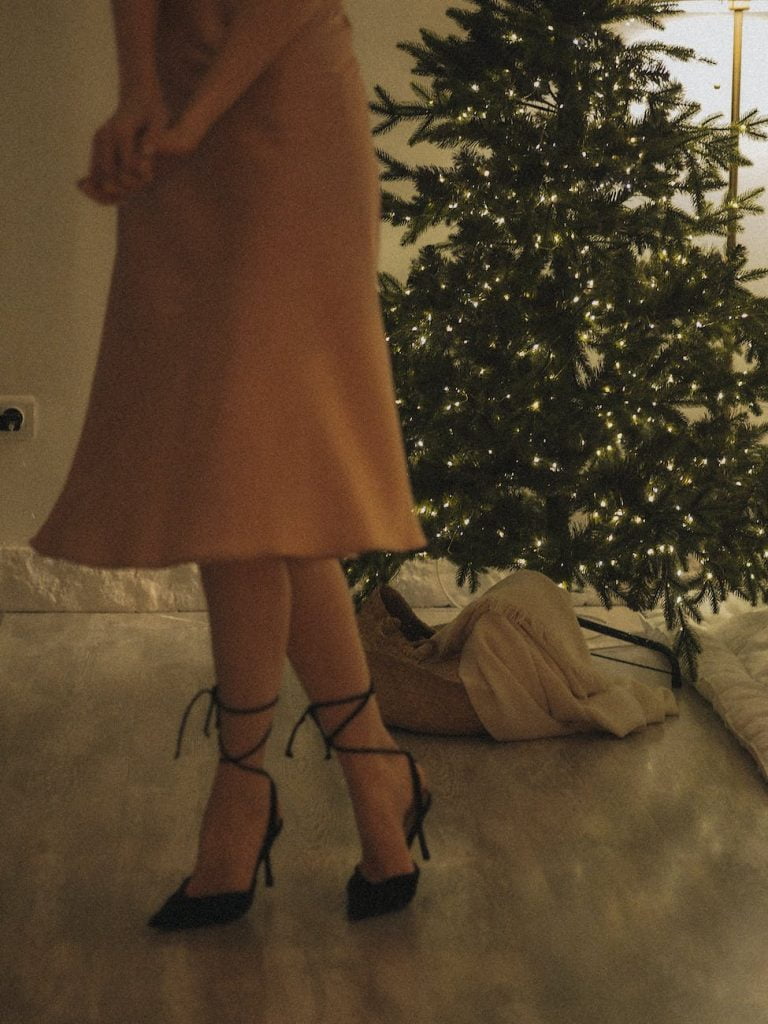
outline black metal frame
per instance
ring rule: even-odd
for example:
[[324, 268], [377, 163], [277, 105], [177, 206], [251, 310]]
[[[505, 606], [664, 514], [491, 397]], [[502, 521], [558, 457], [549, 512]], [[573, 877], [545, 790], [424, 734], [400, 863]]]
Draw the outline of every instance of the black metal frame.
[[682, 687], [682, 677], [679, 662], [671, 648], [650, 639], [610, 627], [600, 622], [580, 617], [576, 619], [582, 628], [622, 640], [631, 644], [647, 648], [663, 654], [668, 660], [670, 664], [670, 670], [659, 669], [653, 666], [627, 661], [597, 652], [590, 652], [592, 656], [638, 667], [651, 671], [660, 672], [671, 675], [672, 688], [677, 689]]

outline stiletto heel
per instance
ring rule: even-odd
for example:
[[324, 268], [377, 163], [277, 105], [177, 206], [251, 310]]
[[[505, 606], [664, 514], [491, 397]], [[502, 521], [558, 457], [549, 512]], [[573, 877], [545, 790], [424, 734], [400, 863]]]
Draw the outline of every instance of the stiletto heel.
[[187, 877], [149, 921], [149, 926], [162, 930], [177, 930], [231, 922], [245, 915], [252, 905], [259, 869], [263, 861], [266, 886], [273, 887], [274, 881], [271, 860], [271, 849], [284, 824], [277, 812], [276, 784], [266, 770], [241, 763], [254, 754], [266, 743], [271, 731], [271, 725], [256, 746], [242, 755], [234, 757], [224, 749], [220, 729], [220, 711], [236, 714], [251, 714], [269, 710], [277, 704], [278, 698], [262, 706], [248, 709], [228, 707], [221, 702], [218, 695], [218, 688], [214, 686], [200, 691], [193, 697], [183, 715], [178, 737], [175, 759], [180, 756], [182, 737], [188, 717], [196, 701], [204, 694], [210, 694], [210, 703], [204, 727], [205, 736], [209, 736], [211, 717], [215, 708], [220, 756], [219, 763], [230, 763], [241, 769], [266, 777], [270, 784], [270, 804], [267, 831], [258, 855], [250, 886], [247, 890], [227, 892], [199, 897], [186, 896], [186, 887], [192, 876]]
[[[300, 727], [311, 716], [322, 736], [326, 747], [326, 760], [330, 759], [332, 750], [343, 753], [392, 754], [406, 757], [409, 763], [414, 800], [403, 821], [404, 832], [409, 850], [417, 836], [424, 860], [429, 860], [430, 856], [423, 828], [424, 820], [432, 804], [432, 796], [428, 789], [422, 787], [414, 758], [409, 752], [384, 748], [348, 747], [337, 744], [336, 738], [342, 731], [363, 709], [374, 692], [372, 685], [366, 692], [345, 698], [310, 704], [294, 726], [285, 751], [287, 757], [293, 757], [293, 744]], [[411, 902], [415, 894], [420, 873], [418, 866], [414, 863], [412, 872], [391, 877], [376, 883], [368, 881], [357, 866], [346, 885], [348, 918], [354, 921], [402, 909]], [[361, 703], [326, 737], [316, 715], [318, 709], [341, 706], [356, 701]]]

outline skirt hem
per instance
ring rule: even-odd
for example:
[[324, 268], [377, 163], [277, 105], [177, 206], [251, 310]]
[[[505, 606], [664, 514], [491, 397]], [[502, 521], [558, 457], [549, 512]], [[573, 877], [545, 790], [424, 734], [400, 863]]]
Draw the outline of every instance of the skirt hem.
[[349, 560], [359, 558], [366, 554], [377, 553], [408, 554], [427, 553], [427, 545], [389, 548], [375, 545], [371, 543], [351, 552], [339, 553], [338, 549], [311, 550], [272, 550], [212, 553], [201, 553], [197, 555], [184, 555], [168, 556], [162, 560], [150, 559], [133, 560], [121, 559], [104, 560], [85, 555], [72, 555], [50, 553], [32, 544], [29, 545], [39, 556], [96, 569], [115, 570], [143, 569], [152, 570], [168, 569], [187, 564], [204, 564], [208, 562], [239, 561], [260, 558], [327, 559]]

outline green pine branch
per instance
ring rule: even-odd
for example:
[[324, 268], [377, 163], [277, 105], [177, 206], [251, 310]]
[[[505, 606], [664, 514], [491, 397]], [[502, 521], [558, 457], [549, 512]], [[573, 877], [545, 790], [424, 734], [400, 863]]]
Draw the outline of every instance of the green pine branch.
[[[421, 31], [421, 43], [397, 44], [414, 58], [413, 75], [430, 81], [412, 87], [417, 101], [400, 102], [377, 86], [378, 132], [408, 123], [411, 145], [425, 140], [446, 152], [448, 166], [399, 160], [379, 150], [385, 182], [408, 183], [410, 196], [384, 191], [382, 216], [403, 230], [402, 244], [413, 244], [426, 229], [445, 224], [447, 240], [418, 249], [404, 284], [389, 274], [378, 278], [404, 439], [418, 511], [434, 558], [448, 558], [473, 593], [483, 570], [529, 567], [568, 587], [592, 585], [607, 607], [618, 600], [639, 611], [661, 606], [684, 665], [695, 674], [700, 607], [717, 608], [729, 593], [763, 601], [768, 591], [768, 446], [760, 417], [768, 400], [768, 302], [747, 287], [767, 272], [747, 267], [748, 255], [740, 243], [727, 254], [711, 242], [760, 212], [761, 188], [725, 194], [730, 165], [749, 166], [740, 141], [765, 139], [768, 120], [752, 109], [735, 126], [701, 113], [669, 71], [666, 60], [702, 60], [691, 50], [654, 41], [626, 44], [612, 27], [632, 17], [656, 28], [679, 9], [660, 0], [474, 0], [467, 8], [449, 10], [464, 36]], [[370, 555], [347, 566], [349, 578], [365, 592], [393, 578], [409, 555]]]

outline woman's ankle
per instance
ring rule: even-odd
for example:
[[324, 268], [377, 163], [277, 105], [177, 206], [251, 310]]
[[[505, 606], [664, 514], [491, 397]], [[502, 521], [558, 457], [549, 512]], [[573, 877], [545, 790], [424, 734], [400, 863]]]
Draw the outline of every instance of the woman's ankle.
[[258, 773], [246, 771], [225, 762], [217, 765], [200, 830], [196, 862], [187, 891], [190, 896], [199, 896], [225, 891], [242, 891], [249, 885], [258, 852], [267, 830], [270, 810], [270, 791], [269, 780]]
[[398, 746], [383, 721], [375, 695], [367, 699], [365, 706], [357, 705], [360, 709], [350, 720], [350, 715], [355, 711], [354, 702], [337, 707], [317, 709], [317, 722], [324, 736], [329, 738], [333, 736], [333, 743], [343, 747], [353, 748], [372, 747], [397, 750]]

